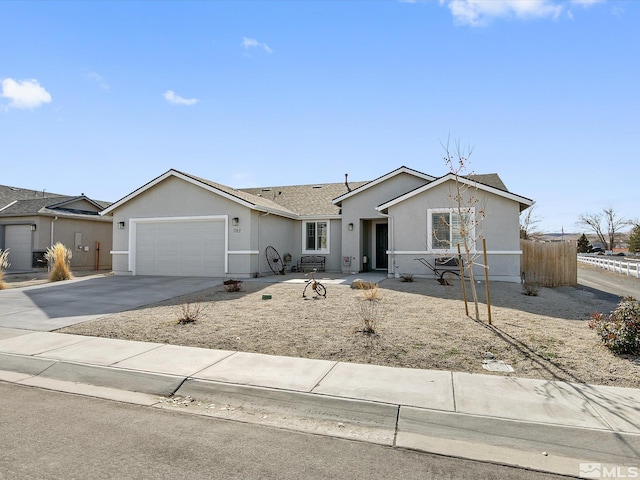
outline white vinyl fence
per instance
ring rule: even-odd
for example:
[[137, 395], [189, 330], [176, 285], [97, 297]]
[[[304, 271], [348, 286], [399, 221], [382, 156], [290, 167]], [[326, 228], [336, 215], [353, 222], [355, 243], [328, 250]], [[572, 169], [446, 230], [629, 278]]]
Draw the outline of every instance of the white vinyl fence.
[[600, 256], [594, 256], [578, 255], [577, 259], [580, 262], [596, 266], [607, 270], [632, 276], [636, 278], [640, 278], [640, 262], [631, 260], [615, 260], [611, 258], [604, 258]]

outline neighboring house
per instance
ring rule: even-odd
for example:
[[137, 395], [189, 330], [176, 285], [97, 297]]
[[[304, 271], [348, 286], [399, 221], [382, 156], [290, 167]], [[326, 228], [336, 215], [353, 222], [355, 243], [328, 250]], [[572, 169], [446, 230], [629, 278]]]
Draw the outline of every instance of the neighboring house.
[[[290, 259], [286, 268], [293, 267], [302, 256], [319, 255], [326, 257], [326, 271], [353, 273], [368, 269], [383, 271], [391, 275], [402, 273], [432, 275], [425, 266], [415, 261], [416, 257], [434, 258], [455, 254], [456, 216], [452, 201], [456, 177], [450, 174], [437, 178], [406, 167], [401, 167], [370, 182], [360, 182], [236, 189], [171, 169], [105, 209], [101, 214], [113, 217], [113, 269], [116, 274], [217, 276], [244, 278], [270, 272], [265, 257], [266, 247], [273, 246], [283, 259]], [[473, 212], [480, 216], [480, 205], [487, 215], [475, 234], [486, 237], [491, 279], [520, 282], [519, 212], [534, 204], [532, 200], [509, 192], [496, 174], [457, 178], [460, 182], [469, 185], [478, 201]]]
[[92, 200], [83, 195], [75, 197], [0, 185], [0, 248], [9, 250], [8, 260], [11, 264], [8, 271], [27, 271], [48, 267], [44, 255], [47, 248], [59, 241], [72, 250], [71, 268], [77, 270], [95, 269], [97, 264], [100, 269], [111, 269], [111, 257], [112, 227], [111, 218], [99, 216], [99, 212], [110, 204]]

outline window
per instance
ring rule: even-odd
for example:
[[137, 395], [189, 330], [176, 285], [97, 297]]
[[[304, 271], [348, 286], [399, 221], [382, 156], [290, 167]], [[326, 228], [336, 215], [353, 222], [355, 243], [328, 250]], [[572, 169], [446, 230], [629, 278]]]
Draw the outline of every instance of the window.
[[464, 234], [471, 245], [472, 250], [476, 249], [473, 240], [475, 236], [475, 227], [474, 223], [475, 209], [471, 209], [460, 214], [453, 209], [429, 209], [427, 214], [428, 216], [427, 226], [428, 250], [440, 250], [453, 251], [457, 250], [457, 245], [460, 244], [462, 250], [464, 250]]
[[329, 221], [305, 221], [303, 224], [303, 253], [329, 253]]

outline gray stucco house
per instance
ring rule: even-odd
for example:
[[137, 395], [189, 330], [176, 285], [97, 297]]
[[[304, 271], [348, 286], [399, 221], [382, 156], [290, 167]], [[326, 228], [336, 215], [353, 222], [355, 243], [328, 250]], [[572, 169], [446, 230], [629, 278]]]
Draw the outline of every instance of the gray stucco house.
[[[236, 189], [172, 169], [139, 188], [102, 211], [100, 215], [113, 217], [113, 269], [116, 274], [144, 275], [215, 276], [242, 278], [271, 273], [265, 258], [265, 249], [272, 245], [291, 268], [302, 256], [317, 255], [325, 257], [327, 271], [351, 273], [368, 269], [387, 272], [391, 276], [398, 273], [433, 274], [425, 266], [415, 261], [416, 257], [434, 258], [454, 254], [456, 213], [453, 209], [452, 194], [457, 178], [451, 174], [435, 177], [403, 166], [369, 182], [346, 182], [325, 184]], [[476, 202], [470, 211], [472, 215], [486, 215], [479, 227], [488, 247], [490, 279], [520, 282], [519, 213], [533, 204], [532, 200], [509, 192], [496, 174], [457, 177], [459, 184], [467, 185]]]
[[110, 203], [93, 200], [84, 195], [70, 196], [0, 185], [0, 248], [9, 250], [9, 272], [24, 272], [48, 267], [43, 255], [47, 248], [59, 241], [72, 250], [71, 270], [86, 270], [95, 269], [97, 264], [99, 269], [111, 269], [112, 228], [111, 218], [98, 215]]

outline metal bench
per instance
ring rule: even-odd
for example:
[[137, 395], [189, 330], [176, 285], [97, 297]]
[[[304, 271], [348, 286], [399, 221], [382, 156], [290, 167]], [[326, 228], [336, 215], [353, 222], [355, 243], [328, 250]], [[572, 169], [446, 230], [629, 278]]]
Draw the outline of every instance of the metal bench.
[[325, 270], [325, 264], [326, 258], [325, 256], [312, 255], [302, 256], [297, 263], [297, 271], [304, 272], [316, 269], [319, 271], [324, 272]]

